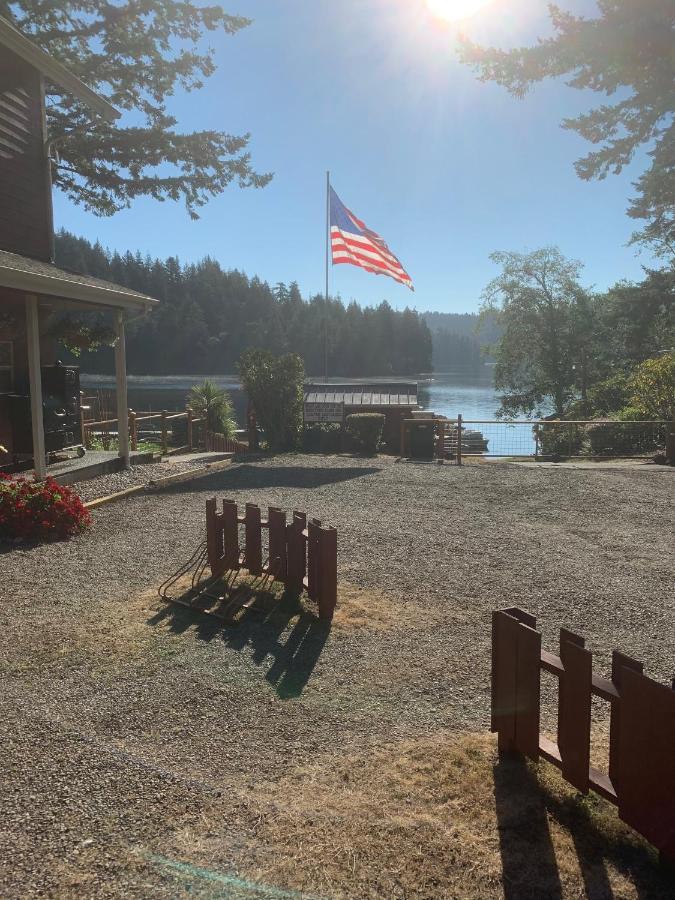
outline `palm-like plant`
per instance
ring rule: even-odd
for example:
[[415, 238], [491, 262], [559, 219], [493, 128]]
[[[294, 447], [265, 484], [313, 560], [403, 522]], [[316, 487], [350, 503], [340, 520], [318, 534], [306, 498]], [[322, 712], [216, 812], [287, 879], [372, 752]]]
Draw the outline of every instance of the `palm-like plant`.
[[204, 421], [207, 430], [225, 435], [230, 438], [234, 437], [236, 425], [232, 403], [227, 392], [208, 379], [201, 384], [193, 386], [187, 398], [187, 403], [196, 415]]

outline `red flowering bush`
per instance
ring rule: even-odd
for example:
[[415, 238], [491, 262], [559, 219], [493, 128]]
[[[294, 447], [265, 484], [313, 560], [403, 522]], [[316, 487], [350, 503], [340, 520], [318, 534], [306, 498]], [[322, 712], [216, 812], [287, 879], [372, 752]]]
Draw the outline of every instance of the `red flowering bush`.
[[91, 524], [91, 517], [80, 498], [72, 489], [60, 485], [51, 477], [44, 481], [30, 480], [23, 478], [15, 479], [0, 473], [0, 539], [39, 540], [51, 540], [67, 538], [82, 531]]

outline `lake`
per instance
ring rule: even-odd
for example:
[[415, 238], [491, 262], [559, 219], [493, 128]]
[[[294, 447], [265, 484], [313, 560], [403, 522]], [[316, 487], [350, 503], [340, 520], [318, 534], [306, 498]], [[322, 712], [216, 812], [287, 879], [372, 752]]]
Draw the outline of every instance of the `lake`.
[[[494, 421], [499, 399], [492, 385], [490, 368], [486, 367], [482, 378], [460, 373], [436, 373], [432, 376], [412, 376], [406, 379], [388, 376], [357, 379], [338, 378], [328, 379], [328, 383], [364, 383], [418, 381], [419, 407], [453, 418], [461, 413], [465, 421]], [[203, 382], [205, 376], [128, 376], [128, 394], [130, 407], [140, 412], [183, 411], [192, 386]], [[500, 455], [533, 455], [535, 448], [532, 430], [526, 426], [511, 426], [503, 422], [495, 425], [479, 424], [467, 427], [480, 431], [489, 442], [489, 453]], [[235, 375], [223, 376], [211, 376], [210, 380], [230, 393], [239, 427], [245, 427], [246, 397]], [[86, 394], [114, 391], [115, 377], [82, 374], [81, 385]], [[110, 416], [115, 416], [114, 401], [111, 396], [106, 404]]]
[[[327, 381], [337, 383], [356, 383], [384, 381], [407, 381], [418, 380], [419, 386], [418, 398], [421, 407], [454, 418], [459, 412], [467, 419], [493, 419], [500, 403], [491, 383], [491, 371], [487, 370], [483, 379], [477, 379], [462, 373], [436, 373], [430, 381], [423, 377], [395, 378], [390, 377], [357, 379], [338, 378]], [[128, 380], [129, 406], [138, 411], [175, 411], [184, 410], [187, 396], [192, 386], [201, 383], [205, 376], [137, 376], [129, 375]], [[237, 420], [242, 427], [245, 422], [246, 399], [236, 376], [210, 376], [210, 380], [229, 392], [232, 399]], [[86, 392], [115, 390], [115, 377], [81, 374], [82, 389]]]

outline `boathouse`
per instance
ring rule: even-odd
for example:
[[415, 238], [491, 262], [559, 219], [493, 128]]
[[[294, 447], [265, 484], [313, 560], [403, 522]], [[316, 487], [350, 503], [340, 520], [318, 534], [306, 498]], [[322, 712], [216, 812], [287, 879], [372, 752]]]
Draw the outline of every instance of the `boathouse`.
[[391, 452], [397, 452], [400, 443], [401, 421], [411, 416], [412, 411], [418, 408], [418, 386], [416, 382], [394, 382], [388, 383], [375, 382], [371, 383], [306, 383], [304, 387], [304, 420], [306, 424], [317, 423], [344, 423], [345, 417], [353, 413], [366, 412], [382, 413], [385, 417], [383, 439]]
[[57, 343], [48, 336], [50, 319], [63, 312], [105, 312], [114, 330], [120, 465], [129, 465], [129, 447], [125, 347], [125, 317], [150, 309], [157, 302], [152, 298], [102, 280], [64, 270], [54, 265], [54, 244], [51, 173], [53, 149], [45, 118], [45, 81], [55, 84], [87, 107], [92, 115], [91, 129], [96, 129], [96, 116], [112, 122], [120, 116], [117, 110], [21, 33], [7, 20], [0, 16], [0, 444], [8, 452], [0, 454], [0, 468], [20, 455], [31, 457], [37, 477], [45, 477], [48, 451], [71, 442], [79, 444], [79, 373], [75, 367], [56, 367]]

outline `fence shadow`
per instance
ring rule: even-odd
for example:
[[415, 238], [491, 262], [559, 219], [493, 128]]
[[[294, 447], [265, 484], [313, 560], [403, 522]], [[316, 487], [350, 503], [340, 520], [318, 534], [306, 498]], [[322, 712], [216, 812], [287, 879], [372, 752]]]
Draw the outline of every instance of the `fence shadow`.
[[223, 618], [205, 614], [197, 608], [190, 609], [177, 603], [169, 603], [148, 621], [150, 625], [168, 622], [172, 633], [182, 633], [193, 627], [197, 638], [204, 641], [220, 640], [229, 648], [240, 653], [250, 647], [252, 660], [261, 667], [270, 656], [273, 662], [264, 677], [275, 689], [281, 699], [300, 697], [318, 661], [331, 629], [331, 622], [320, 618], [301, 604], [298, 592], [285, 590], [279, 599], [267, 591], [248, 590], [244, 587], [233, 600], [222, 607]]
[[312, 489], [374, 474], [381, 471], [381, 466], [347, 466], [325, 467], [281, 466], [255, 466], [248, 463], [220, 470], [193, 482], [187, 482], [158, 489], [155, 493], [210, 493], [227, 487], [235, 490], [250, 489], [261, 489], [273, 487], [302, 488]]
[[544, 897], [556, 900], [565, 896], [549, 826], [552, 819], [570, 834], [574, 849], [574, 864], [581, 872], [587, 900], [611, 900], [615, 895], [608, 876], [608, 864], [631, 882], [638, 897], [647, 900], [673, 897], [673, 875], [657, 864], [655, 852], [645, 844], [628, 842], [618, 837], [614, 840], [599, 828], [591, 812], [592, 805], [605, 803], [597, 797], [578, 794], [562, 799], [552, 793], [538, 780], [535, 769], [519, 754], [500, 754], [499, 762], [493, 767], [494, 789], [503, 874], [504, 900], [537, 900]]

